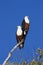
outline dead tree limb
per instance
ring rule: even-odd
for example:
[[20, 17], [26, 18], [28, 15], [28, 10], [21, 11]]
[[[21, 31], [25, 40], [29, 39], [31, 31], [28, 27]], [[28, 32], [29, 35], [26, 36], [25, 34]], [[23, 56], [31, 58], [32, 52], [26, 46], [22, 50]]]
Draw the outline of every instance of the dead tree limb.
[[18, 43], [12, 48], [7, 57], [3, 63], [2, 65], [5, 65], [8, 61], [12, 55], [12, 54], [14, 51], [24, 40], [22, 38], [22, 41]]

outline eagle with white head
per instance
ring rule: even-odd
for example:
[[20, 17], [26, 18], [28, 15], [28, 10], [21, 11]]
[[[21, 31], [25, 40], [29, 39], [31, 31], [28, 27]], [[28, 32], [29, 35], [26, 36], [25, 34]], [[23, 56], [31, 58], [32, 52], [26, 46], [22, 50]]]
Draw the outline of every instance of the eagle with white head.
[[28, 16], [25, 16], [22, 22], [22, 29], [24, 33], [24, 39], [27, 34], [29, 29], [30, 23]]
[[[17, 30], [16, 35], [17, 43], [21, 42], [22, 40], [23, 38], [24, 40], [23, 35], [23, 32], [21, 26], [17, 26]], [[20, 49], [24, 47], [24, 41], [19, 45], [19, 47]]]

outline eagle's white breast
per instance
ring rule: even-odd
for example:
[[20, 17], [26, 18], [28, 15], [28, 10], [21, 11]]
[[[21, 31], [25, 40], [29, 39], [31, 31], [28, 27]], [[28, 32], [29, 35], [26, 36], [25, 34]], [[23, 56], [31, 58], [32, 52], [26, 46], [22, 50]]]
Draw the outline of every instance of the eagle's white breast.
[[22, 35], [22, 31], [21, 26], [18, 26], [17, 30], [17, 34], [18, 36]]

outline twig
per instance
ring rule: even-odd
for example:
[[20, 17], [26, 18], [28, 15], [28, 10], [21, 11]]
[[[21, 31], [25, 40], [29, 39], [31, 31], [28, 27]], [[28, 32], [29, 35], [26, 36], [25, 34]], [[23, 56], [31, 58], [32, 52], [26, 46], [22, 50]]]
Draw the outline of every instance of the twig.
[[12, 54], [14, 51], [24, 40], [22, 38], [22, 41], [18, 43], [12, 48], [7, 57], [3, 63], [2, 65], [5, 65], [8, 61], [12, 55]]

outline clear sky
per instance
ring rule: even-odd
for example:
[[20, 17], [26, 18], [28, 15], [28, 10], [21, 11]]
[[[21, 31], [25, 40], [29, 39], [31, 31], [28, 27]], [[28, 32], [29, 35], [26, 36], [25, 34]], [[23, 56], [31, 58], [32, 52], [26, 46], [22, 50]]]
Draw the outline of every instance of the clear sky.
[[[17, 27], [15, 26], [20, 25], [21, 25], [23, 19], [25, 15], [28, 15], [30, 20], [30, 29], [26, 38], [24, 48], [21, 50], [19, 50], [19, 48], [15, 50], [11, 58], [10, 59], [11, 63], [13, 61], [14, 63], [16, 59], [16, 62], [20, 62], [24, 60], [26, 60], [30, 61], [32, 57], [33, 48], [34, 49], [35, 49], [39, 47], [43, 49], [43, 0], [0, 0], [0, 63], [1, 65], [7, 56], [9, 52], [16, 43], [17, 43], [16, 38], [16, 31]], [[21, 57], [21, 61], [20, 59]]]

